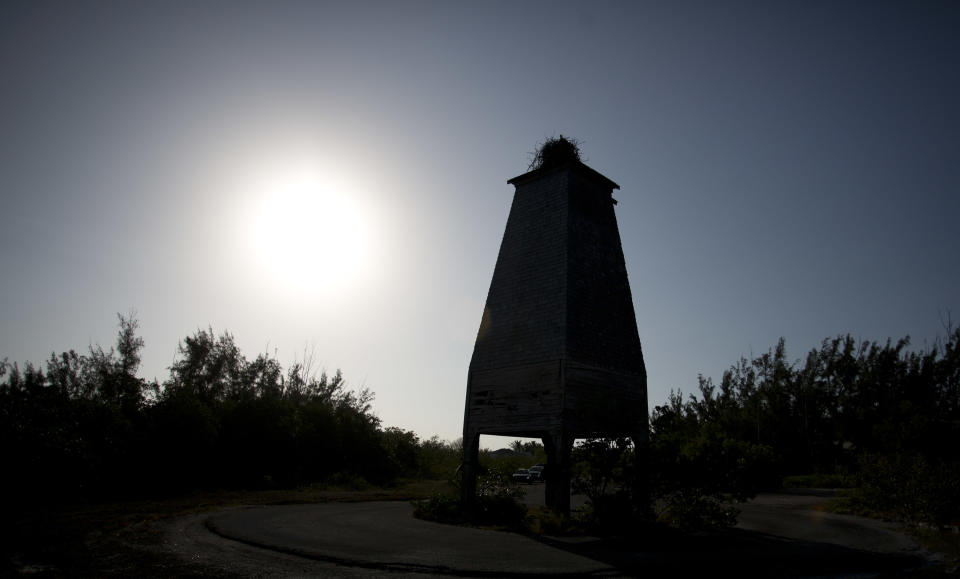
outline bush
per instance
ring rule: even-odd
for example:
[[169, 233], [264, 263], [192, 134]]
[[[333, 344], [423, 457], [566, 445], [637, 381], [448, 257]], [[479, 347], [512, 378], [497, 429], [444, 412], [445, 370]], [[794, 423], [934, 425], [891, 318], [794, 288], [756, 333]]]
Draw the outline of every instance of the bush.
[[639, 509], [632, 495], [625, 491], [619, 491], [614, 493], [602, 495], [589, 499], [587, 503], [574, 514], [575, 523], [586, 532], [592, 535], [633, 535], [639, 532], [646, 526], [644, 517], [645, 511]]
[[647, 516], [649, 499], [642, 490], [638, 494], [636, 487], [636, 454], [628, 438], [612, 439], [587, 439], [576, 446], [573, 451], [573, 491], [588, 496], [587, 505], [577, 513], [577, 522], [593, 534], [632, 533], [640, 520]]
[[121, 316], [116, 348], [91, 347], [88, 356], [71, 351], [51, 356], [45, 371], [28, 363], [24, 368], [0, 359], [0, 451], [12, 476], [0, 482], [4, 506], [26, 503], [33, 499], [71, 501], [161, 496], [201, 489], [256, 489], [290, 487], [326, 480], [340, 472], [340, 485], [356, 488], [368, 483], [389, 484], [400, 476], [415, 476], [424, 471], [424, 457], [435, 456], [434, 469], [453, 472], [459, 459], [455, 447], [435, 440], [421, 446], [415, 433], [396, 428], [383, 428], [371, 408], [372, 392], [349, 390], [341, 373], [316, 375], [302, 364], [294, 364], [285, 374], [279, 362], [264, 353], [248, 361], [229, 332], [218, 336], [209, 328], [182, 340], [168, 378], [162, 385], [135, 377], [144, 341], [136, 336], [137, 321]]
[[656, 433], [652, 440], [650, 465], [653, 493], [659, 507], [659, 520], [679, 529], [689, 531], [722, 528], [734, 525], [739, 511], [725, 503], [729, 501], [743, 502], [753, 497], [759, 489], [778, 486], [776, 456], [770, 447], [728, 437], [721, 429], [706, 423], [690, 432], [670, 431]]
[[861, 457], [858, 480], [859, 486], [854, 498], [868, 508], [893, 514], [899, 518], [942, 525], [960, 520], [960, 463], [932, 461], [919, 454], [896, 453], [887, 455], [865, 455]]
[[810, 474], [806, 475], [796, 475], [784, 477], [782, 484], [782, 488], [849, 488], [853, 486], [854, 480], [849, 476], [841, 474]]
[[322, 487], [346, 490], [365, 490], [371, 486], [369, 482], [363, 477], [354, 473], [341, 471], [333, 474], [325, 478], [322, 482], [317, 485]]
[[564, 516], [564, 515], [544, 506], [528, 508], [528, 515], [526, 519], [527, 529], [532, 533], [538, 535], [563, 535], [575, 530], [569, 517]]
[[519, 499], [525, 495], [525, 491], [517, 485], [512, 482], [511, 473], [503, 470], [494, 468], [478, 479], [476, 509], [473, 520], [474, 524], [503, 526], [514, 528], [522, 527], [525, 518], [527, 514], [527, 508]]
[[452, 524], [457, 524], [465, 522], [460, 500], [459, 498], [448, 495], [436, 494], [427, 499], [411, 501], [411, 503], [414, 507], [414, 517], [429, 521]]
[[448, 523], [467, 523], [503, 527], [518, 530], [523, 528], [527, 513], [527, 507], [518, 500], [524, 495], [524, 490], [509, 482], [509, 476], [505, 477], [502, 471], [494, 470], [478, 478], [476, 502], [473, 516], [468, 518], [464, 512], [459, 498], [448, 495], [435, 495], [426, 500], [414, 502], [414, 516], [426, 520]]
[[443, 441], [436, 436], [420, 442], [418, 450], [418, 463], [420, 467], [419, 475], [424, 478], [436, 480], [446, 480], [457, 477], [458, 469], [462, 459], [462, 443], [461, 439], [451, 442]]
[[730, 527], [736, 524], [737, 517], [739, 513], [738, 509], [724, 503], [717, 497], [706, 494], [698, 489], [684, 489], [670, 494], [664, 498], [665, 506], [658, 518], [659, 522], [665, 523], [682, 531], [690, 532], [712, 530]]
[[513, 497], [501, 495], [495, 496], [478, 497], [477, 509], [472, 522], [478, 525], [486, 525], [502, 527], [513, 529], [522, 529], [527, 515], [527, 507]]

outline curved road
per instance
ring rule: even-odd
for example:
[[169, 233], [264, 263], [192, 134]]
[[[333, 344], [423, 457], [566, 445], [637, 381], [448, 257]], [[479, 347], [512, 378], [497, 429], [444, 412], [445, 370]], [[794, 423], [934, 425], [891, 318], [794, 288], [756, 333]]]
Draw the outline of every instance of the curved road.
[[828, 513], [825, 509], [827, 502], [833, 495], [832, 491], [813, 489], [796, 489], [792, 492], [761, 494], [748, 503], [738, 506], [740, 513], [737, 528], [795, 540], [823, 543], [867, 551], [892, 554], [923, 555], [921, 548], [913, 539], [900, 531], [898, 526], [892, 523], [857, 516]]
[[[401, 502], [335, 503], [236, 508], [178, 519], [168, 526], [164, 548], [200, 574], [218, 576], [327, 576], [362, 577], [394, 574], [418, 576], [612, 576], [734, 573], [741, 576], [835, 576], [857, 574], [875, 575], [914, 569], [926, 564], [925, 555], [913, 541], [888, 524], [859, 517], [829, 514], [821, 511], [827, 497], [811, 492], [803, 494], [766, 494], [743, 506], [739, 528], [718, 533], [687, 535], [664, 533], [639, 539], [549, 538], [539, 540], [516, 534], [437, 524], [413, 519], [411, 505]], [[534, 498], [539, 486], [529, 488]]]

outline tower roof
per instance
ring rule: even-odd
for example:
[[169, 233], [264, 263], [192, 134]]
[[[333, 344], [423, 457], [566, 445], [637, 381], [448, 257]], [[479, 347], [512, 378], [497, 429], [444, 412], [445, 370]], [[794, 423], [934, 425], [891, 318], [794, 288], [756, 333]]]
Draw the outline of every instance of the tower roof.
[[543, 175], [566, 168], [570, 168], [580, 173], [589, 179], [612, 190], [617, 189], [621, 189], [619, 185], [597, 171], [580, 161], [574, 160], [570, 160], [562, 164], [539, 168], [532, 170], [508, 180], [507, 183], [517, 186]]

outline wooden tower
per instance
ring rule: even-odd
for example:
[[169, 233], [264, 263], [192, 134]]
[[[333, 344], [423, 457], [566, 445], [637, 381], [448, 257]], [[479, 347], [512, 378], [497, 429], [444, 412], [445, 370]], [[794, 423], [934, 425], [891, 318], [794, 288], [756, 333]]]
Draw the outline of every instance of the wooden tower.
[[469, 508], [475, 495], [479, 438], [481, 434], [542, 438], [547, 454], [546, 505], [560, 512], [569, 512], [570, 480], [570, 452], [575, 438], [630, 436], [638, 446], [647, 442], [646, 374], [611, 192], [620, 186], [580, 161], [577, 146], [560, 136], [542, 147], [536, 169], [507, 181], [516, 188], [469, 368], [464, 425], [463, 501]]

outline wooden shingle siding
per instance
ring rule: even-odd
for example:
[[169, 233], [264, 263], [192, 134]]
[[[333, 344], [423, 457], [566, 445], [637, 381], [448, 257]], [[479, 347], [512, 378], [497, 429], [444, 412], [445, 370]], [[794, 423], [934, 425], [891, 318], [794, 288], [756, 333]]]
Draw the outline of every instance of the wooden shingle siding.
[[471, 369], [495, 368], [561, 358], [565, 349], [566, 271], [565, 251], [567, 210], [565, 195], [567, 180], [566, 172], [555, 172], [542, 180], [518, 189], [514, 198], [489, 291], [471, 363]]
[[647, 400], [645, 382], [642, 376], [621, 373], [568, 361], [566, 365], [564, 392], [564, 412], [567, 428], [579, 438], [594, 437], [611, 437], [629, 435], [646, 429], [647, 411]]
[[639, 374], [644, 373], [643, 360], [629, 284], [610, 189], [597, 189], [596, 183], [575, 172], [570, 182], [569, 197], [572, 208], [569, 212], [567, 243], [567, 283], [566, 358], [604, 368]]
[[542, 363], [508, 367], [474, 372], [471, 376], [469, 405], [472, 424], [486, 434], [515, 434], [528, 433], [532, 436], [548, 427], [559, 427], [562, 407], [561, 390], [558, 386], [560, 382], [560, 360]]

